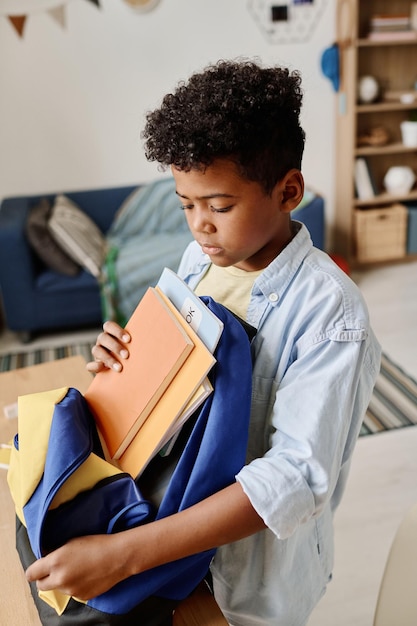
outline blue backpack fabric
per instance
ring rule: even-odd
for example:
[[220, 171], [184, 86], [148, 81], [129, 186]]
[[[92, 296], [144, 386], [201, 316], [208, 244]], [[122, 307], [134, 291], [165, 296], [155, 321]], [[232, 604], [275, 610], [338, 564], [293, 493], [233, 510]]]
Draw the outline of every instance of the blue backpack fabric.
[[[80, 493], [70, 501], [51, 509], [51, 503], [69, 476], [75, 472], [90, 454], [97, 452], [98, 440], [93, 419], [85, 399], [76, 389], [70, 388], [64, 398], [54, 408], [43, 476], [29, 500], [23, 508], [24, 522], [33, 554], [37, 558], [62, 545], [73, 537], [90, 534], [118, 532], [168, 516], [191, 506], [234, 482], [235, 476], [245, 463], [250, 412], [252, 368], [249, 339], [243, 327], [228, 310], [205, 296], [204, 302], [224, 323], [224, 329], [215, 354], [217, 361], [210, 375], [214, 391], [205, 402], [192, 422], [192, 428], [173, 471], [159, 506], [155, 507], [143, 496], [140, 483], [127, 474], [120, 473], [102, 480], [92, 489]], [[106, 614], [118, 616], [128, 613], [141, 603], [152, 597], [178, 601], [188, 596], [206, 574], [215, 549], [169, 563], [124, 580], [105, 593], [88, 601], [86, 606]], [[80, 611], [78, 606], [77, 623], [83, 623]], [[73, 598], [65, 611], [75, 604]], [[19, 448], [17, 435], [15, 446]]]

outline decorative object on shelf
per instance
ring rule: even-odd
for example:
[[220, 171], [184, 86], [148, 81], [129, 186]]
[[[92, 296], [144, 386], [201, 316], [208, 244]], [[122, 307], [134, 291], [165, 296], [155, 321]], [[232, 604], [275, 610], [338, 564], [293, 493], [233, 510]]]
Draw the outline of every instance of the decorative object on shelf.
[[405, 93], [400, 96], [400, 101], [405, 104], [410, 104], [414, 102], [415, 98], [415, 93], [411, 92], [409, 93]]
[[[66, 5], [73, 0], [0, 0], [0, 15], [6, 17], [17, 33], [22, 38], [25, 26], [29, 16], [36, 13], [47, 12], [60, 26], [64, 27], [66, 23]], [[98, 7], [100, 7], [99, 0], [86, 0]]]
[[357, 147], [366, 146], [373, 146], [377, 147], [387, 145], [390, 140], [390, 134], [386, 127], [381, 125], [377, 125], [370, 128], [365, 132], [359, 135], [357, 139]]
[[358, 98], [359, 102], [364, 103], [370, 103], [375, 102], [378, 98], [380, 93], [380, 89], [379, 84], [375, 77], [368, 75], [359, 78], [358, 85]]
[[384, 185], [388, 192], [394, 195], [403, 195], [409, 193], [409, 192], [413, 186], [416, 179], [414, 172], [409, 166], [391, 166], [388, 170], [384, 177]]
[[394, 101], [400, 102], [404, 104], [411, 104], [417, 100], [417, 90], [395, 91], [388, 90], [384, 92], [384, 101]]
[[403, 144], [408, 147], [417, 147], [417, 121], [406, 120], [400, 123], [402, 140]]
[[284, 0], [279, 3], [266, 0], [248, 0], [247, 4], [249, 12], [258, 26], [270, 43], [299, 43], [308, 41], [321, 17], [322, 13], [328, 0]]

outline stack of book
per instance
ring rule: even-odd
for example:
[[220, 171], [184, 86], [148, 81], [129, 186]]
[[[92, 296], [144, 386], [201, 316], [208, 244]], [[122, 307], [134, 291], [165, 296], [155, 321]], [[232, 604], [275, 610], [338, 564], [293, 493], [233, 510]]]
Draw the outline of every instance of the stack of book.
[[409, 39], [416, 39], [417, 34], [415, 30], [412, 29], [410, 15], [406, 14], [398, 14], [394, 15], [386, 14], [377, 14], [371, 17], [370, 24], [369, 39], [376, 41], [383, 41]]
[[376, 196], [378, 192], [372, 175], [367, 160], [361, 156], [355, 159], [354, 173], [354, 177], [356, 194], [359, 200], [364, 201], [369, 200]]
[[124, 361], [122, 371], [104, 370], [97, 374], [84, 395], [95, 418], [105, 458], [136, 478], [140, 475], [154, 456], [163, 449], [163, 454], [168, 454], [182, 426], [213, 390], [208, 375], [216, 360], [213, 354], [223, 330], [223, 324], [174, 272], [165, 268], [155, 288], [150, 287], [141, 300], [126, 326], [131, 336], [128, 359]]

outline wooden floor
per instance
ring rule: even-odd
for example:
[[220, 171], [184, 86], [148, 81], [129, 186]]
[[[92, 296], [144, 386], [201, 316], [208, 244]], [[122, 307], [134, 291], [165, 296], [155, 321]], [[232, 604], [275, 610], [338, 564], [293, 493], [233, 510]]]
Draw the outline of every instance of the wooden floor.
[[[417, 501], [417, 426], [407, 429], [361, 438], [358, 443], [344, 500], [336, 516], [336, 559], [333, 579], [326, 594], [312, 616], [308, 626], [372, 626], [373, 615], [384, 564], [396, 529], [408, 507]], [[360, 273], [356, 272], [353, 277], [361, 289], [368, 304], [374, 329], [385, 353], [417, 379], [417, 263], [376, 268]], [[0, 351], [20, 349], [12, 333], [4, 332], [0, 337]], [[63, 345], [64, 338], [55, 335], [48, 337], [39, 337], [35, 343], [41, 347], [49, 342], [55, 345]], [[96, 335], [88, 331], [82, 338]]]

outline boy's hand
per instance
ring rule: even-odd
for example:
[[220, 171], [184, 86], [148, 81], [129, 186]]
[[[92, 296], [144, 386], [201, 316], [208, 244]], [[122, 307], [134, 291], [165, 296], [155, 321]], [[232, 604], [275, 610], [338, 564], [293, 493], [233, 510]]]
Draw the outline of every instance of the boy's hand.
[[130, 572], [124, 570], [123, 560], [117, 558], [117, 549], [118, 539], [117, 535], [92, 535], [94, 536], [75, 538], [45, 557], [34, 562], [26, 571], [26, 577], [29, 582], [36, 581], [37, 588], [42, 591], [57, 589], [63, 593], [85, 601], [106, 591], [125, 578], [129, 576]]
[[127, 345], [131, 339], [127, 331], [121, 327], [116, 322], [110, 321], [106, 321], [103, 325], [103, 332], [98, 335], [96, 342], [92, 349], [92, 354], [95, 360], [87, 363], [87, 369], [94, 374], [106, 369], [111, 369], [118, 371], [122, 371], [122, 360], [129, 358], [129, 350]]

